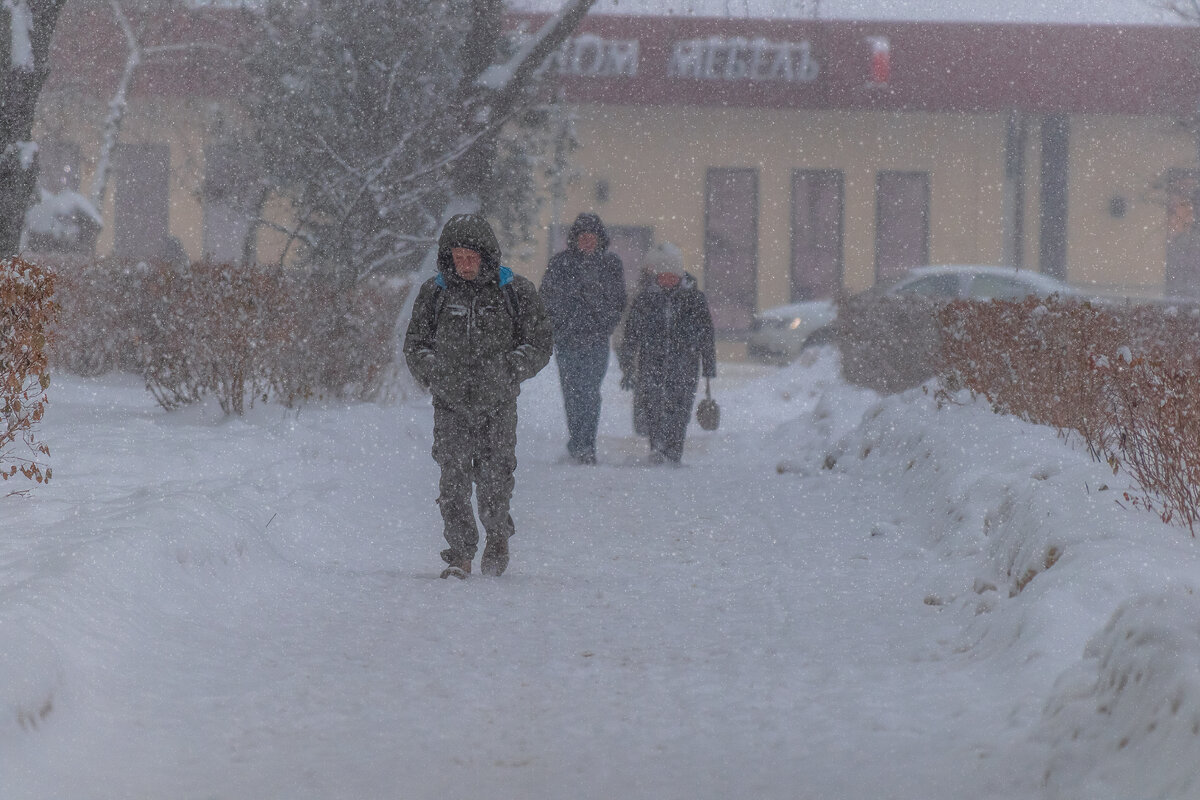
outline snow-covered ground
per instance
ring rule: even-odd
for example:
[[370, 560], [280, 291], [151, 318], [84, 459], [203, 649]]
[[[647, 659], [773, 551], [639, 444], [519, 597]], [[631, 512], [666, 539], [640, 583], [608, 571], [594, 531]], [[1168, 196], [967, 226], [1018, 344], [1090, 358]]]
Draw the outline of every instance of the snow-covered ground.
[[650, 467], [630, 430], [629, 397], [607, 376], [598, 467], [563, 463], [564, 425], [553, 365], [523, 392], [512, 567], [501, 579], [438, 580], [440, 536], [429, 402], [304, 408], [257, 407], [243, 419], [223, 420], [213, 406], [164, 414], [134, 379], [56, 377], [43, 433], [52, 446], [53, 483], [3, 500], [6, 534], [0, 538], [0, 797], [16, 800], [394, 798], [734, 798], [1038, 798], [1138, 800], [1200, 797], [1200, 558], [1188, 533], [1116, 503], [1128, 483], [1052, 432], [992, 414], [983, 404], [938, 405], [923, 389], [884, 399], [842, 384], [831, 351], [780, 370], [725, 363], [713, 388], [724, 409], [720, 432], [691, 432], [683, 468]]

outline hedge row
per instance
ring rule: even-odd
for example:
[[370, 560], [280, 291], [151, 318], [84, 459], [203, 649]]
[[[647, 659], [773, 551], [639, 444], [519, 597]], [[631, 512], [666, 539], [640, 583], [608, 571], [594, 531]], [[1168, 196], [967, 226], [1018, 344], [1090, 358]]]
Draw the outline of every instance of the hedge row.
[[939, 308], [934, 321], [941, 331], [938, 372], [941, 386], [949, 391], [964, 388], [988, 399], [997, 411], [1055, 427], [1062, 435], [1078, 435], [1095, 458], [1127, 472], [1141, 489], [1123, 494], [1130, 504], [1154, 511], [1166, 522], [1185, 524], [1194, 536], [1200, 516], [1200, 313], [1153, 306], [1101, 307], [1072, 300], [1030, 298], [1022, 302], [954, 302]]
[[42, 418], [47, 400], [46, 393], [50, 380], [47, 362], [47, 333], [51, 328], [57, 309], [54, 300], [54, 277], [52, 273], [16, 257], [0, 260], [0, 478], [7, 480], [18, 473], [39, 483], [51, 479], [52, 469], [42, 460], [49, 456], [49, 447], [37, 438], [35, 428]]
[[143, 375], [149, 392], [168, 410], [212, 396], [227, 414], [241, 414], [256, 401], [273, 401], [293, 405], [318, 395], [374, 400], [385, 388], [394, 356], [394, 328], [404, 297], [404, 287], [383, 282], [346, 287], [332, 283], [324, 275], [268, 266], [244, 267], [202, 262], [180, 268], [162, 264], [103, 260], [85, 263], [59, 263], [56, 297], [62, 308], [52, 351], [54, 365], [84, 376], [119, 369]]

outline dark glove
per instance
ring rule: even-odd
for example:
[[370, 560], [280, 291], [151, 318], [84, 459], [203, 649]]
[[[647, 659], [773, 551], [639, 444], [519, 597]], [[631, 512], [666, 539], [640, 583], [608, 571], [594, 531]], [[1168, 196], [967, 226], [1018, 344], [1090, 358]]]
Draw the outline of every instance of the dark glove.
[[620, 383], [620, 389], [625, 390], [632, 390], [634, 387], [633, 377], [628, 374], [623, 374]]

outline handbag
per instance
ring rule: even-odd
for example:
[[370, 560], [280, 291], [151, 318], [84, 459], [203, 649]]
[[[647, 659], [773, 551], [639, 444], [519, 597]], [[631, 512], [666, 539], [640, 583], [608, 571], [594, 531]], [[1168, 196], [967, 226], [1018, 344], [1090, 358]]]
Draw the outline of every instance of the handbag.
[[708, 431], [718, 430], [720, 418], [720, 409], [718, 403], [711, 398], [710, 379], [706, 377], [706, 397], [700, 401], [696, 409], [696, 420], [702, 429]]

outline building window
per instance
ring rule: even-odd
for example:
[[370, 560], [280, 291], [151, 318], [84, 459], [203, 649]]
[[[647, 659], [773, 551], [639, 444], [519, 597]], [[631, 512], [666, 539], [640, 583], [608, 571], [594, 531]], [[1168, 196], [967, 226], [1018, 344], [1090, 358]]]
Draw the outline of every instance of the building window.
[[794, 302], [835, 297], [841, 288], [843, 276], [843, 241], [844, 183], [842, 170], [794, 170], [792, 178], [791, 263], [791, 300]]
[[706, 177], [706, 193], [704, 255], [704, 289], [711, 308], [715, 329], [720, 332], [741, 332], [749, 329], [756, 306], [757, 274], [758, 174], [755, 169], [735, 168], [709, 168]]
[[169, 237], [169, 193], [170, 153], [169, 146], [164, 144], [121, 144], [116, 148], [114, 165], [115, 169], [114, 252], [118, 257], [145, 259], [167, 259], [176, 255]]
[[898, 278], [910, 268], [928, 264], [930, 178], [927, 172], [881, 171], [876, 176], [875, 281], [882, 282]]

